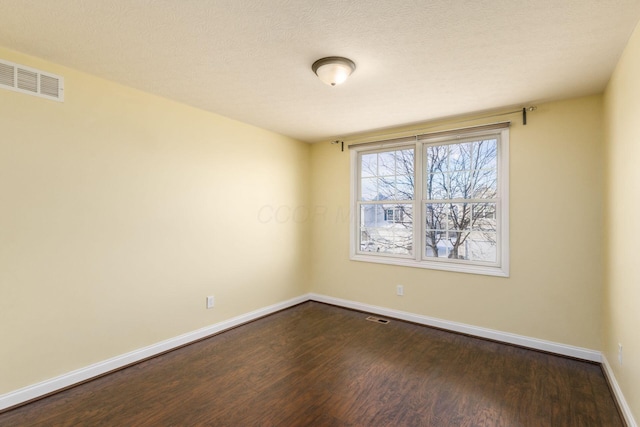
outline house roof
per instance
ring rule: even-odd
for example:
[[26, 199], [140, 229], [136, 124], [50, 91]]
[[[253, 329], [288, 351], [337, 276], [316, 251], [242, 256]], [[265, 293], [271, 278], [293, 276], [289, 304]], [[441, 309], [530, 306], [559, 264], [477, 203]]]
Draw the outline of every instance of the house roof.
[[[346, 137], [353, 134], [451, 116], [602, 92], [640, 16], [640, 3], [636, 0], [539, 0], [531, 3], [509, 0], [474, 1], [450, 0], [345, 1], [331, 0], [108, 0], [92, 1], [70, 0], [42, 1], [2, 0], [0, 18], [0, 46], [6, 47], [309, 142]], [[311, 70], [311, 64], [322, 56], [346, 56], [358, 64], [354, 75], [342, 86], [330, 87], [320, 82]]]

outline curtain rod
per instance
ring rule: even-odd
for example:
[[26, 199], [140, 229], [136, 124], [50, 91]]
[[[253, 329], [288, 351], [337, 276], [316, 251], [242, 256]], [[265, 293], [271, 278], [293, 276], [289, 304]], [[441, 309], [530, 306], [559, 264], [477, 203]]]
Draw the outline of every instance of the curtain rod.
[[347, 145], [349, 149], [354, 149], [365, 146], [385, 144], [394, 144], [409, 141], [423, 140], [425, 139], [441, 137], [451, 135], [467, 135], [476, 132], [508, 128], [512, 122], [508, 121], [505, 121], [503, 122], [499, 122], [482, 125], [473, 126], [465, 128], [458, 128], [428, 133], [423, 133], [405, 137], [385, 140], [381, 140], [359, 143], [351, 144]]
[[[458, 120], [451, 122], [446, 122], [446, 124], [456, 124], [469, 122], [487, 118], [499, 117], [502, 116], [515, 114], [517, 113], [522, 114], [523, 121], [523, 125], [527, 125], [527, 112], [532, 112], [537, 110], [537, 106], [529, 106], [521, 109], [500, 113], [495, 113], [482, 116]], [[420, 134], [427, 130], [439, 127], [444, 123], [440, 123], [414, 130], [402, 132], [402, 131], [395, 132], [373, 136], [372, 138], [377, 138], [376, 142], [385, 139], [394, 139], [392, 138], [386, 138], [396, 135], [406, 136], [407, 132], [413, 132], [413, 136]], [[330, 142], [333, 144], [341, 144], [341, 150], [344, 151], [344, 140], [337, 140]], [[348, 146], [359, 144], [356, 142], [351, 143], [353, 144], [348, 144]], [[358, 138], [354, 138], [353, 142], [358, 140]], [[367, 137], [362, 139], [368, 139]]]

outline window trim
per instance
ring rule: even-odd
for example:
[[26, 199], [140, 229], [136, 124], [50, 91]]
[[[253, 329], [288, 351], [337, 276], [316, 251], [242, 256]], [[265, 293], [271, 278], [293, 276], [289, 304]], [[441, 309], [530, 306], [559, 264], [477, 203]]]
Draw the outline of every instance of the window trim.
[[[509, 122], [469, 128], [419, 135], [412, 137], [368, 143], [350, 146], [351, 157], [350, 186], [350, 205], [352, 211], [350, 229], [350, 260], [474, 274], [509, 277]], [[498, 227], [497, 234], [498, 246], [497, 263], [468, 262], [450, 259], [428, 260], [423, 255], [425, 245], [424, 226], [426, 220], [425, 216], [423, 187], [424, 179], [423, 163], [425, 152], [424, 147], [448, 141], [473, 139], [485, 135], [499, 135], [497, 166], [498, 170], [496, 213]], [[364, 152], [380, 152], [405, 147], [414, 149], [414, 180], [415, 184], [413, 204], [414, 220], [413, 228], [414, 234], [414, 247], [413, 254], [409, 256], [389, 254], [369, 254], [358, 251], [358, 245], [360, 229], [359, 198], [360, 172], [359, 155]]]

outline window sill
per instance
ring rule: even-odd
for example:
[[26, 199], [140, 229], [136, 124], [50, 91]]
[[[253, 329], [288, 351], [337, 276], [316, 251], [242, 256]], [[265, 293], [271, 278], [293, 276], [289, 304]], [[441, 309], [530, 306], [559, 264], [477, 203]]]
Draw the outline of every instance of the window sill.
[[361, 254], [356, 254], [349, 257], [353, 261], [368, 262], [375, 263], [408, 267], [420, 268], [463, 273], [503, 277], [509, 277], [509, 272], [508, 267], [502, 266], [500, 267], [494, 266], [471, 265], [452, 262], [441, 262], [419, 261], [412, 259], [406, 259], [391, 257], [370, 256]]

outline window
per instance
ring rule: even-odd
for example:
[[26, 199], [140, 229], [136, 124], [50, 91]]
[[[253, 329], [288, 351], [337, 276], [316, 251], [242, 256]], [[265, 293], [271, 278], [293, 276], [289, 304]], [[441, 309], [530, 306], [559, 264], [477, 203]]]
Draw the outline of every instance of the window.
[[351, 258], [355, 260], [491, 275], [508, 276], [508, 123], [461, 130], [422, 135], [411, 138], [352, 146], [352, 208], [357, 214], [353, 216], [352, 229]]

